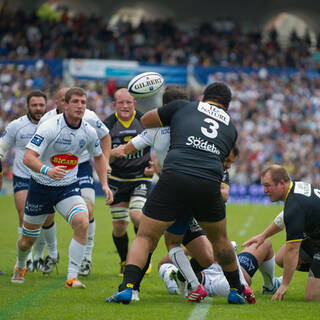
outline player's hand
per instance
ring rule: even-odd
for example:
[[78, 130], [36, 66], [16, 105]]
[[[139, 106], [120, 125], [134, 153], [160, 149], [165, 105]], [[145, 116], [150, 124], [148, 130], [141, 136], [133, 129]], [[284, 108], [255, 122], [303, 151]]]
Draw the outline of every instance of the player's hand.
[[147, 167], [145, 167], [144, 171], [144, 175], [147, 176], [153, 176], [153, 175], [155, 171], [153, 161], [149, 161], [149, 166]]
[[108, 163], [106, 167], [107, 167], [107, 174], [111, 174], [112, 170], [112, 169], [109, 163]]
[[57, 181], [58, 181], [64, 178], [66, 174], [67, 170], [67, 166], [55, 166], [57, 167], [50, 168], [47, 175], [51, 178]]
[[265, 239], [262, 235], [256, 235], [258, 236], [254, 236], [245, 242], [240, 246], [245, 247], [247, 247], [253, 244], [255, 244], [257, 249], [262, 243], [263, 245], [263, 243]]
[[125, 148], [126, 145], [124, 143], [123, 145], [119, 145], [118, 147], [112, 149], [111, 152], [112, 157], [119, 158], [121, 158], [126, 157]]
[[280, 300], [280, 301], [284, 300], [285, 294], [287, 292], [288, 288], [288, 286], [281, 284], [281, 285], [275, 293], [272, 298], [273, 301]]
[[113, 202], [113, 194], [109, 187], [107, 186], [102, 186], [102, 190], [104, 191], [106, 198], [106, 204], [109, 205]]

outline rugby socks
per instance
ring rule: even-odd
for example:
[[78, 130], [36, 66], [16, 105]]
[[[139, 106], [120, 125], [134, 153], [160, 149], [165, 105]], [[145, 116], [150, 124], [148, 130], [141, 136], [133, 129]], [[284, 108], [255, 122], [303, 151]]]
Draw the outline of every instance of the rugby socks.
[[263, 277], [264, 285], [266, 287], [270, 289], [272, 289], [274, 285], [275, 275], [275, 256], [273, 255], [274, 256], [270, 259], [266, 261], [265, 261], [260, 265], [259, 269]]
[[123, 281], [120, 285], [119, 287], [119, 291], [122, 291], [126, 289], [127, 288], [132, 288], [133, 290], [134, 284], [136, 284], [138, 280], [141, 276], [140, 274], [142, 271], [138, 266], [134, 265], [126, 265], [124, 274]]
[[152, 253], [150, 253], [147, 260], [146, 264], [139, 275], [139, 276], [136, 282], [135, 283], [135, 284], [133, 289], [136, 290], [140, 291], [140, 284], [146, 272], [149, 267], [152, 255]]
[[43, 257], [45, 245], [46, 245], [44, 233], [42, 228], [40, 234], [40, 235], [35, 242], [33, 248], [34, 246], [34, 260], [37, 261], [41, 258], [42, 259]]
[[78, 278], [78, 273], [83, 259], [85, 247], [87, 246], [81, 244], [74, 239], [72, 237], [69, 248], [69, 263], [68, 268], [67, 279], [76, 278]]
[[121, 260], [121, 262], [122, 262], [126, 261], [126, 257], [128, 252], [128, 243], [129, 241], [127, 233], [126, 232], [123, 236], [119, 237], [114, 236], [114, 234], [112, 234], [113, 240], [116, 247]]
[[16, 244], [17, 250], [17, 266], [19, 269], [23, 269], [26, 265], [26, 263], [29, 253], [32, 251], [31, 248], [25, 251], [20, 250], [18, 244], [18, 243]]
[[202, 267], [195, 258], [191, 258], [190, 261], [191, 266], [195, 273], [201, 272], [201, 271], [205, 269], [205, 267]]
[[44, 235], [45, 240], [48, 247], [48, 254], [51, 258], [56, 259], [57, 259], [58, 255], [57, 245], [56, 230], [56, 224], [54, 223], [48, 227], [42, 227]]
[[87, 260], [92, 261], [92, 253], [94, 245], [94, 240], [96, 225], [94, 218], [93, 220], [89, 222], [88, 231], [88, 243], [85, 249], [84, 256]]
[[182, 275], [187, 281], [191, 286], [193, 290], [196, 290], [200, 283], [199, 282], [191, 266], [190, 262], [188, 258], [185, 254], [183, 249], [180, 247], [175, 247], [169, 251], [169, 256], [174, 265], [178, 268]]
[[239, 272], [238, 267], [235, 271], [227, 272], [228, 271], [223, 271], [226, 278], [230, 286], [230, 289], [235, 289], [240, 293], [242, 293], [244, 288], [241, 284], [239, 274]]

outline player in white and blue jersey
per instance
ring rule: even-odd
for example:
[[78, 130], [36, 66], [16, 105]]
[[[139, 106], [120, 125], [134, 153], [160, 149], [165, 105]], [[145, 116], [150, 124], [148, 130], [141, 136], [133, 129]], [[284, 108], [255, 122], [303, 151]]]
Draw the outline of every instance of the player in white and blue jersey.
[[[36, 130], [39, 121], [46, 111], [47, 102], [47, 98], [45, 94], [39, 90], [35, 90], [30, 92], [27, 98], [27, 114], [10, 122], [3, 132], [0, 141], [0, 163], [9, 148], [14, 148], [15, 154], [13, 165], [13, 185], [15, 205], [17, 210], [19, 219], [18, 233], [19, 239], [22, 235], [22, 231], [25, 203], [31, 174], [30, 169], [23, 164], [23, 157], [26, 145], [34, 134]], [[41, 247], [39, 251], [35, 247], [35, 260], [39, 260], [42, 256]], [[28, 258], [28, 270], [32, 270], [32, 251]]]
[[27, 198], [24, 218], [23, 235], [17, 242], [18, 252], [17, 262], [11, 281], [15, 283], [23, 283], [24, 279], [26, 258], [31, 247], [40, 233], [40, 229], [48, 214], [53, 214], [56, 209], [68, 222], [75, 231], [69, 247], [69, 261], [66, 287], [77, 288], [86, 288], [78, 279], [78, 274], [88, 239], [88, 209], [81, 195], [77, 175], [79, 157], [86, 148], [94, 158], [95, 166], [105, 194], [107, 199], [106, 203], [110, 204], [113, 200], [113, 196], [107, 182], [106, 162], [100, 146], [100, 141], [95, 130], [83, 118], [87, 99], [85, 91], [80, 88], [70, 88], [65, 95], [65, 112], [51, 119], [39, 126], [36, 132], [26, 147], [27, 149], [24, 156], [24, 163], [33, 171]]
[[[88, 243], [85, 250], [85, 254], [80, 269], [79, 274], [85, 276], [89, 274], [91, 270], [92, 260], [92, 252], [94, 244], [95, 228], [96, 226], [93, 214], [93, 210], [95, 199], [95, 194], [93, 172], [90, 162], [90, 155], [86, 149], [79, 159], [78, 177], [81, 193], [81, 195], [84, 199], [88, 208], [89, 216]], [[111, 147], [111, 140], [108, 128], [104, 124], [94, 112], [86, 108], [84, 115], [84, 118], [96, 131], [101, 143], [101, 147], [106, 159], [106, 165], [108, 172], [110, 169], [109, 162], [109, 158]], [[56, 235], [56, 228], [54, 222], [54, 215], [52, 215], [52, 221], [45, 225], [45, 233], [48, 246], [48, 255], [45, 260], [43, 271], [45, 274], [51, 273], [58, 260], [58, 255]], [[69, 88], [63, 87], [56, 93], [55, 100], [57, 108], [49, 111], [41, 119], [40, 124], [64, 111], [65, 95]]]

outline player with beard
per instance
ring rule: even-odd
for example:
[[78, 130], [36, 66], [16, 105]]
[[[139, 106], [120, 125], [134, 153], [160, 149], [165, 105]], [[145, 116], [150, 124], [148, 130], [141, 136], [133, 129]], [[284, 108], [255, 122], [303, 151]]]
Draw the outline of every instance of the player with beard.
[[[23, 157], [26, 145], [34, 134], [36, 130], [39, 121], [46, 111], [47, 103], [47, 96], [41, 90], [34, 90], [29, 93], [27, 97], [27, 114], [10, 122], [3, 132], [0, 141], [0, 157], [1, 175], [2, 173], [2, 166], [1, 161], [10, 147], [15, 148], [15, 156], [13, 164], [13, 181], [14, 199], [19, 219], [18, 233], [19, 239], [22, 235], [23, 220], [26, 198], [29, 185], [29, 181], [31, 176], [30, 169], [23, 164]], [[31, 251], [27, 261], [27, 270], [33, 270], [32, 257], [32, 253]], [[39, 260], [42, 256], [42, 250], [38, 251], [35, 244], [35, 260]]]

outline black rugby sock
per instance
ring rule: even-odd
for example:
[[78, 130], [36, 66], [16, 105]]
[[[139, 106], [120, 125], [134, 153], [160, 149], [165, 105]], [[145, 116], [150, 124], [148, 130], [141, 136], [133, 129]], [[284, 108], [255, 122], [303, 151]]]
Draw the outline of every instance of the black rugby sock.
[[230, 286], [230, 289], [235, 289], [239, 292], [242, 293], [244, 288], [243, 287], [240, 281], [239, 274], [239, 272], [238, 267], [236, 270], [231, 272], [223, 271], [226, 278]]
[[146, 264], [142, 270], [134, 286], [134, 290], [136, 290], [140, 291], [140, 284], [145, 274], [145, 273], [149, 267], [152, 255], [152, 253], [150, 253], [147, 260]]
[[205, 269], [205, 267], [201, 266], [195, 258], [191, 258], [190, 261], [191, 266], [195, 273], [198, 273]]
[[119, 287], [119, 291], [122, 291], [127, 288], [131, 288], [133, 289], [138, 280], [141, 275], [142, 270], [137, 266], [136, 265], [132, 265], [128, 264], [130, 265], [126, 265], [124, 274], [123, 281], [120, 285]]
[[128, 251], [128, 241], [129, 241], [127, 233], [121, 237], [117, 237], [112, 234], [113, 240], [116, 247], [122, 263], [124, 260], [125, 262]]

